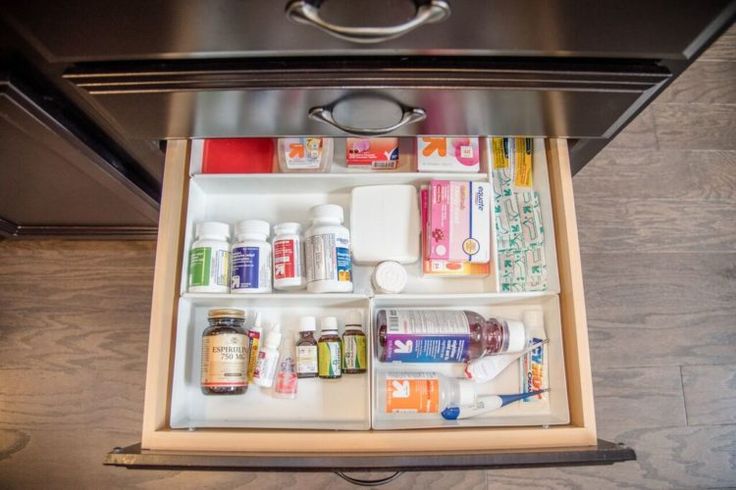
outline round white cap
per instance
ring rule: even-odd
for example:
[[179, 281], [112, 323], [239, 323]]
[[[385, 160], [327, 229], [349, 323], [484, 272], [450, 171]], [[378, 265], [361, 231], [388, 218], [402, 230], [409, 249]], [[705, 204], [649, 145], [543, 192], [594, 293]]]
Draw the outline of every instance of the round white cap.
[[312, 331], [312, 332], [316, 330], [316, 318], [313, 316], [304, 316], [300, 317], [299, 326], [299, 331], [302, 332]]
[[274, 235], [285, 234], [299, 234], [301, 230], [301, 224], [294, 222], [287, 222], [274, 225]]
[[338, 205], [332, 204], [325, 204], [312, 207], [309, 212], [311, 219], [326, 219], [338, 221], [342, 223], [344, 219], [344, 212], [342, 207]]
[[195, 233], [198, 238], [210, 237], [228, 240], [230, 237], [230, 228], [229, 224], [220, 222], [201, 222], [196, 224], [195, 229]]
[[239, 237], [245, 235], [256, 235], [263, 236], [265, 240], [270, 234], [270, 225], [268, 222], [261, 220], [245, 220], [237, 223], [236, 226], [236, 235]]
[[461, 407], [466, 407], [471, 406], [475, 404], [477, 395], [475, 385], [473, 381], [467, 380], [459, 380], [459, 398], [458, 402]]
[[508, 348], [507, 352], [521, 352], [526, 346], [526, 330], [523, 322], [516, 320], [506, 320], [509, 336]]
[[538, 310], [524, 310], [522, 317], [522, 321], [526, 327], [536, 328], [535, 329], [543, 327], [543, 312]]
[[353, 309], [348, 311], [345, 321], [345, 325], [346, 329], [351, 328], [362, 328], [363, 319], [361, 310]]
[[321, 329], [324, 333], [324, 331], [338, 331], [338, 326], [337, 317], [326, 317], [322, 318], [321, 323]]
[[407, 280], [407, 273], [405, 268], [397, 262], [391, 261], [384, 261], [377, 265], [372, 276], [372, 281], [373, 285], [379, 292], [383, 293], [394, 294], [401, 293], [406, 286]]
[[282, 338], [282, 334], [280, 328], [280, 324], [276, 323], [268, 333], [266, 336], [265, 345], [267, 348], [274, 349], [278, 349], [281, 343]]

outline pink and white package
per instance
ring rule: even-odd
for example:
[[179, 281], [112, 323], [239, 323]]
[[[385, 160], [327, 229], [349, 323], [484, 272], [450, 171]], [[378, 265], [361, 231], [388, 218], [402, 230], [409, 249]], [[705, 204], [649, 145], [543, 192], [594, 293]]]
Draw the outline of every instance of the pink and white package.
[[471, 137], [451, 138], [445, 137], [417, 137], [417, 169], [421, 172], [458, 172], [477, 173], [480, 169], [479, 137]]

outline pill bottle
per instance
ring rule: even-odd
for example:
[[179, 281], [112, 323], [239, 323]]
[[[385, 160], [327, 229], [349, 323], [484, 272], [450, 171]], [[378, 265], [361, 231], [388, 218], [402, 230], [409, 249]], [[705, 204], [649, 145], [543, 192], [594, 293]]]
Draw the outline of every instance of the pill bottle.
[[349, 292], [353, 291], [350, 243], [350, 231], [342, 225], [344, 218], [343, 207], [332, 204], [324, 204], [310, 208], [311, 225], [305, 234], [305, 255], [307, 286], [308, 291], [312, 293]]
[[188, 277], [188, 291], [195, 293], [228, 293], [229, 289], [230, 246], [229, 242], [230, 236], [230, 227], [227, 223], [215, 222], [203, 222], [195, 224], [195, 235], [196, 239], [193, 243], [189, 254]]
[[247, 220], [237, 223], [235, 229], [237, 240], [232, 246], [231, 293], [268, 293], [272, 291], [271, 282], [271, 246], [267, 241], [270, 234], [270, 226], [268, 222], [260, 220]]
[[378, 409], [389, 414], [439, 414], [451, 407], [468, 407], [474, 405], [478, 397], [477, 388], [471, 381], [449, 377], [436, 372], [418, 372], [391, 371], [378, 373], [377, 378]]
[[270, 388], [273, 384], [280, 356], [279, 348], [281, 344], [282, 336], [280, 328], [280, 324], [276, 323], [267, 334], [260, 350], [259, 350], [253, 382], [257, 385], [266, 388]]
[[336, 317], [325, 317], [322, 321], [321, 335], [318, 344], [318, 374], [320, 378], [327, 379], [336, 379], [342, 377], [341, 361], [341, 341], [338, 332], [338, 325]]
[[367, 341], [362, 325], [362, 315], [360, 310], [350, 310], [345, 321], [345, 327], [342, 339], [342, 371], [347, 374], [355, 374], [367, 372]]
[[296, 290], [304, 288], [306, 284], [303, 257], [303, 250], [301, 234], [301, 224], [292, 222], [278, 224], [274, 226], [273, 251], [273, 287], [278, 290]]
[[203, 331], [202, 338], [201, 365], [201, 390], [206, 395], [234, 395], [246, 393], [248, 384], [247, 373], [249, 346], [249, 339], [243, 326], [245, 321], [245, 311], [238, 309], [229, 308], [227, 309], [211, 309], [208, 313], [209, 326]]
[[300, 318], [299, 331], [299, 336], [296, 342], [296, 352], [297, 374], [298, 378], [313, 378], [318, 376], [318, 343], [314, 336], [316, 328], [316, 319], [312, 316], [305, 316]]
[[278, 141], [278, 158], [280, 171], [289, 173], [296, 172], [306, 173], [325, 172], [329, 170], [333, 157], [334, 150], [332, 138], [308, 137], [300, 137], [296, 138], [280, 138]]
[[471, 311], [388, 309], [378, 311], [376, 320], [378, 357], [383, 362], [463, 362], [491, 354], [522, 351], [526, 345], [526, 334], [524, 324], [516, 320], [485, 319], [481, 314]]

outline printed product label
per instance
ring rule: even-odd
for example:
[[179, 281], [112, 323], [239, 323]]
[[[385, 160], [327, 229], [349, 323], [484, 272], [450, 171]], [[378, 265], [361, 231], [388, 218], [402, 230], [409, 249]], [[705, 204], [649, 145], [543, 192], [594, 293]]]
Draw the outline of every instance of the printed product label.
[[271, 271], [267, 253], [264, 254], [260, 248], [256, 246], [250, 246], [246, 247], [237, 247], [233, 249], [232, 256], [232, 265], [231, 288], [235, 290], [240, 289], [254, 289], [270, 287], [270, 277]]
[[274, 280], [286, 279], [299, 278], [303, 274], [302, 269], [300, 243], [292, 239], [287, 240], [279, 240], [273, 242], [273, 264]]
[[342, 341], [343, 347], [343, 364], [342, 368], [345, 370], [364, 369], [367, 367], [366, 357], [367, 353], [366, 342], [366, 337], [362, 335], [343, 335]]
[[250, 350], [248, 364], [248, 368], [247, 372], [249, 381], [253, 380], [257, 362], [258, 354], [260, 346], [260, 341], [261, 333], [253, 330], [248, 331], [248, 336], [250, 343]]
[[465, 314], [460, 311], [430, 310], [387, 310], [387, 324], [385, 355], [385, 362], [462, 362], [467, 360], [470, 343], [470, 328]]
[[298, 346], [296, 349], [297, 361], [297, 365], [296, 369], [298, 374], [311, 374], [318, 373], [318, 361], [317, 346], [313, 345], [306, 346]]
[[[544, 377], [544, 358], [545, 346], [542, 339], [536, 337], [529, 340], [529, 345], [539, 342], [539, 346], [528, 353], [522, 356], [521, 361], [521, 392], [525, 393], [533, 391], [537, 391], [543, 389]], [[528, 403], [536, 399], [543, 399], [546, 394], [539, 394], [534, 397], [530, 397], [522, 400], [522, 403]]]
[[287, 168], [292, 169], [315, 169], [319, 168], [322, 154], [322, 138], [286, 138], [286, 142], [287, 148], [285, 158]]
[[328, 280], [351, 281], [351, 273], [350, 242], [348, 238], [339, 237], [331, 233], [311, 236], [305, 240], [307, 279], [309, 281]]
[[204, 337], [202, 341], [201, 382], [202, 387], [238, 387], [247, 386], [248, 341], [247, 335], [232, 333]]
[[492, 141], [493, 169], [507, 168], [509, 165], [509, 161], [508, 157], [507, 148], [504, 143], [504, 138], [497, 138], [493, 137]]
[[330, 341], [328, 342], [320, 342], [318, 345], [319, 349], [318, 360], [318, 373], [320, 377], [334, 377], [342, 375], [341, 366], [341, 347], [339, 341]]
[[254, 374], [254, 378], [265, 381], [269, 381], [272, 383], [274, 378], [277, 366], [277, 357], [272, 355], [269, 356], [265, 351], [261, 350], [258, 354], [257, 359], [256, 366]]
[[440, 393], [439, 378], [433, 373], [396, 373], [387, 375], [386, 382], [386, 413], [438, 413]]
[[516, 145], [515, 163], [514, 174], [514, 185], [517, 187], [531, 188], [532, 184], [532, 175], [533, 157], [532, 153], [533, 149], [533, 139], [529, 138], [516, 138]]
[[216, 250], [210, 247], [199, 247], [191, 249], [190, 253], [189, 268], [189, 287], [212, 286], [227, 286], [228, 282], [227, 280], [229, 268], [229, 252], [225, 250]]

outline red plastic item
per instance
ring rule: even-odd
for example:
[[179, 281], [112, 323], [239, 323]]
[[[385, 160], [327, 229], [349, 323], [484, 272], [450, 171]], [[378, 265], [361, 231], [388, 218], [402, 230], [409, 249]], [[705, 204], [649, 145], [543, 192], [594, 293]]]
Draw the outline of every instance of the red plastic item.
[[270, 138], [234, 138], [232, 139], [205, 139], [202, 162], [202, 173], [208, 174], [237, 173], [272, 173], [273, 167], [274, 139]]

